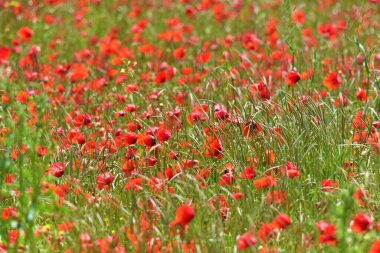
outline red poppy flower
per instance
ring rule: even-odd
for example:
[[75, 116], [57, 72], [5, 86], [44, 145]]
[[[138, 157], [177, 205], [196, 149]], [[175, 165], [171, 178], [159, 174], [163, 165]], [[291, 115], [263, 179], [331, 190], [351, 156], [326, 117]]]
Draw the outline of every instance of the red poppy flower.
[[33, 31], [28, 27], [24, 27], [20, 28], [17, 32], [17, 34], [19, 38], [21, 41], [22, 42], [29, 42], [31, 39], [33, 35]]
[[62, 185], [58, 185], [56, 186], [52, 185], [51, 188], [54, 194], [57, 196], [61, 198], [63, 198], [68, 194], [70, 189], [70, 185], [68, 184], [60, 184]]
[[125, 190], [134, 189], [134, 190], [138, 190], [142, 189], [141, 184], [143, 182], [143, 178], [134, 178], [136, 179], [132, 179], [128, 181], [127, 182], [125, 186]]
[[226, 108], [223, 107], [219, 105], [215, 105], [214, 108], [214, 114], [216, 118], [223, 120], [228, 120], [229, 118], [229, 114]]
[[160, 142], [164, 142], [168, 140], [171, 136], [171, 132], [170, 131], [166, 129], [160, 128], [157, 132], [156, 134], [157, 138]]
[[268, 175], [270, 176], [265, 176], [261, 178], [254, 181], [253, 183], [257, 191], [258, 191], [259, 193], [262, 188], [266, 188], [277, 185], [276, 180], [272, 175]]
[[5, 175], [5, 183], [8, 184], [12, 184], [14, 180], [14, 174], [8, 173], [6, 174]]
[[335, 236], [336, 228], [334, 225], [330, 225], [328, 222], [324, 221], [321, 221], [316, 224], [316, 225], [319, 231], [320, 231], [319, 240], [320, 243], [323, 244], [335, 245], [337, 243], [336, 234]]
[[73, 82], [75, 82], [79, 80], [83, 80], [89, 77], [89, 72], [87, 68], [82, 64], [78, 63], [75, 63], [72, 67], [72, 71], [70, 79]]
[[7, 207], [2, 210], [2, 218], [3, 220], [7, 220], [11, 218], [16, 218], [17, 214], [17, 210], [16, 207]]
[[319, 34], [323, 35], [326, 38], [332, 40], [330, 39], [334, 39], [337, 33], [335, 27], [329, 24], [320, 24], [317, 29]]
[[211, 58], [211, 53], [209, 52], [202, 52], [200, 55], [199, 53], [198, 60], [200, 63], [204, 63], [208, 62]]
[[228, 186], [234, 183], [235, 181], [235, 176], [231, 173], [225, 173], [221, 178], [219, 182], [220, 185], [223, 186]]
[[347, 98], [343, 96], [339, 96], [339, 97], [335, 99], [334, 104], [334, 106], [339, 108], [340, 107], [346, 107], [347, 105]]
[[371, 244], [370, 251], [368, 252], [373, 253], [380, 253], [380, 240], [375, 241], [372, 245]]
[[256, 171], [254, 166], [249, 166], [245, 167], [243, 171], [240, 175], [241, 178], [249, 179], [250, 180], [254, 178], [255, 176], [256, 178]]
[[156, 164], [158, 160], [156, 158], [152, 157], [146, 157], [145, 159], [147, 166], [152, 167]]
[[238, 250], [243, 250], [248, 248], [256, 244], [257, 242], [256, 238], [254, 236], [251, 232], [247, 232], [237, 238], [237, 246]]
[[366, 101], [367, 99], [367, 94], [365, 90], [359, 89], [356, 94], [356, 98], [360, 101]]
[[275, 228], [279, 229], [283, 229], [290, 225], [291, 223], [290, 217], [288, 215], [284, 214], [279, 214], [272, 222], [272, 226]]
[[102, 189], [111, 184], [114, 178], [114, 176], [113, 174], [108, 172], [109, 173], [103, 173], [96, 176], [97, 181], [97, 185], [98, 189]]
[[280, 204], [286, 201], [287, 195], [285, 191], [279, 190], [275, 190], [271, 191], [268, 191], [267, 193], [267, 197], [265, 198], [265, 202], [277, 204]]
[[18, 93], [16, 97], [16, 100], [22, 103], [26, 103], [28, 99], [30, 96], [30, 94], [26, 91], [22, 91]]
[[205, 156], [208, 157], [214, 157], [218, 159], [221, 159], [223, 155], [224, 150], [222, 144], [220, 140], [216, 137], [208, 136], [210, 137], [207, 137], [206, 145], [206, 149]]
[[137, 141], [139, 142], [136, 143], [144, 145], [147, 147], [154, 147], [152, 146], [156, 145], [156, 140], [154, 136], [149, 134], [143, 134], [139, 137], [141, 138], [141, 142]]
[[355, 215], [353, 220], [351, 221], [350, 226], [353, 232], [358, 233], [363, 233], [368, 230], [372, 229], [372, 225], [371, 216], [367, 214], [359, 212]]
[[81, 145], [85, 143], [85, 138], [84, 136], [78, 128], [75, 128], [71, 130], [70, 131], [68, 134], [68, 138], [72, 144], [77, 144]]
[[45, 156], [47, 154], [48, 150], [48, 148], [46, 147], [44, 147], [37, 145], [37, 152], [38, 156]]
[[299, 178], [300, 177], [300, 173], [298, 169], [296, 167], [292, 162], [288, 161], [287, 163], [286, 161], [285, 170], [285, 175], [290, 178], [291, 178], [291, 179], [295, 177]]
[[72, 230], [75, 225], [75, 223], [74, 222], [66, 221], [68, 222], [64, 222], [57, 225], [58, 232], [59, 231], [63, 231], [67, 232]]
[[354, 193], [353, 196], [352, 196], [361, 207], [365, 207], [365, 197], [369, 197], [369, 192], [367, 190], [363, 192], [361, 189], [357, 189]]
[[122, 168], [126, 176], [130, 176], [131, 174], [137, 167], [136, 163], [134, 159], [127, 159], [124, 163]]
[[8, 233], [8, 242], [10, 246], [13, 246], [14, 244], [17, 240], [19, 236], [19, 230], [13, 229], [11, 230], [9, 230]]
[[302, 25], [303, 23], [304, 25], [305, 19], [305, 15], [303, 11], [301, 10], [298, 10], [294, 11], [292, 15], [292, 19], [294, 23]]
[[77, 116], [73, 119], [72, 123], [77, 127], [83, 126], [81, 125], [87, 126], [91, 126], [91, 116], [87, 114], [81, 114]]
[[0, 63], [3, 60], [7, 60], [9, 57], [11, 53], [11, 48], [7, 47], [0, 46]]
[[292, 86], [296, 84], [301, 78], [300, 74], [298, 72], [292, 71], [288, 73], [286, 77], [286, 83], [288, 86]]
[[232, 198], [234, 198], [236, 200], [243, 198], [244, 196], [241, 192], [237, 192], [232, 194]]
[[154, 48], [153, 46], [149, 44], [144, 44], [146, 45], [143, 45], [138, 48], [138, 52], [140, 53], [144, 53], [149, 54], [154, 52]]
[[185, 159], [183, 160], [182, 161], [180, 165], [178, 165], [177, 172], [191, 168], [193, 168], [197, 166], [199, 162], [198, 160]]
[[84, 249], [88, 249], [92, 247], [92, 243], [90, 235], [87, 233], [81, 233], [79, 237], [81, 247]]
[[1, 101], [3, 104], [7, 104], [9, 101], [9, 97], [5, 95], [1, 96]]
[[342, 82], [341, 78], [336, 72], [332, 72], [328, 74], [324, 77], [323, 83], [325, 86], [326, 87], [331, 90], [335, 90], [338, 89]]
[[136, 134], [137, 133], [131, 132], [127, 132], [124, 137], [125, 138], [124, 141], [127, 146], [135, 144], [138, 138]]
[[189, 124], [194, 124], [200, 121], [205, 121], [206, 119], [205, 113], [206, 114], [208, 110], [208, 109], [207, 105], [204, 105], [200, 106], [195, 106], [192, 111], [192, 112], [186, 115], [186, 118]]
[[247, 123], [243, 124], [242, 130], [244, 138], [245, 137], [251, 137], [251, 135], [255, 135], [256, 136], [261, 130], [261, 128], [259, 124], [253, 121], [248, 121]]
[[178, 47], [180, 48], [175, 49], [173, 53], [173, 56], [177, 59], [182, 59], [184, 58], [186, 54], [185, 55], [185, 51], [183, 47]]
[[329, 179], [326, 179], [322, 180], [322, 190], [325, 192], [331, 192], [338, 188], [338, 186], [337, 182], [334, 181]]
[[60, 178], [63, 174], [66, 167], [66, 165], [60, 162], [55, 162], [51, 164], [50, 163], [48, 171], [45, 173], [48, 175], [52, 175], [58, 178]]
[[174, 172], [169, 166], [165, 171], [165, 175], [168, 180], [169, 180], [174, 177]]
[[181, 205], [176, 211], [175, 216], [175, 220], [169, 224], [171, 225], [169, 226], [181, 225], [182, 227], [186, 227], [193, 219], [195, 217], [195, 213], [194, 209], [190, 206], [186, 205]]
[[275, 228], [272, 224], [264, 224], [259, 228], [258, 232], [258, 236], [261, 241], [264, 242], [273, 237], [276, 235]]

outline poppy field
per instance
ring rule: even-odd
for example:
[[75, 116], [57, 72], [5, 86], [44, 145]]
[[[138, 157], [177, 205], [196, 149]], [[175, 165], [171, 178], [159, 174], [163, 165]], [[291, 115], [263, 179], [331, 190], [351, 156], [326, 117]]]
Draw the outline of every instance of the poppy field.
[[359, 252], [380, 253], [380, 0], [370, 0], [140, 0], [0, 0], [0, 252], [63, 252], [67, 253], [180, 252]]

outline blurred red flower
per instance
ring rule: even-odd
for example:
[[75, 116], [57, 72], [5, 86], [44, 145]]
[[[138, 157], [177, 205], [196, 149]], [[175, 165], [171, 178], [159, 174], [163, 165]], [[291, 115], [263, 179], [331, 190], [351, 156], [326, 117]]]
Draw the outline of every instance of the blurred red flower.
[[327, 74], [324, 79], [323, 82], [324, 86], [331, 90], [335, 90], [339, 88], [342, 82], [341, 78], [336, 72], [332, 72], [328, 74]]
[[251, 232], [247, 232], [237, 238], [237, 246], [238, 250], [243, 250], [248, 248], [256, 244], [257, 242], [256, 238], [254, 236]]
[[176, 210], [175, 215], [175, 220], [170, 223], [170, 227], [171, 226], [181, 225], [182, 227], [186, 227], [193, 219], [195, 216], [195, 210], [190, 206], [186, 205], [182, 205]]

